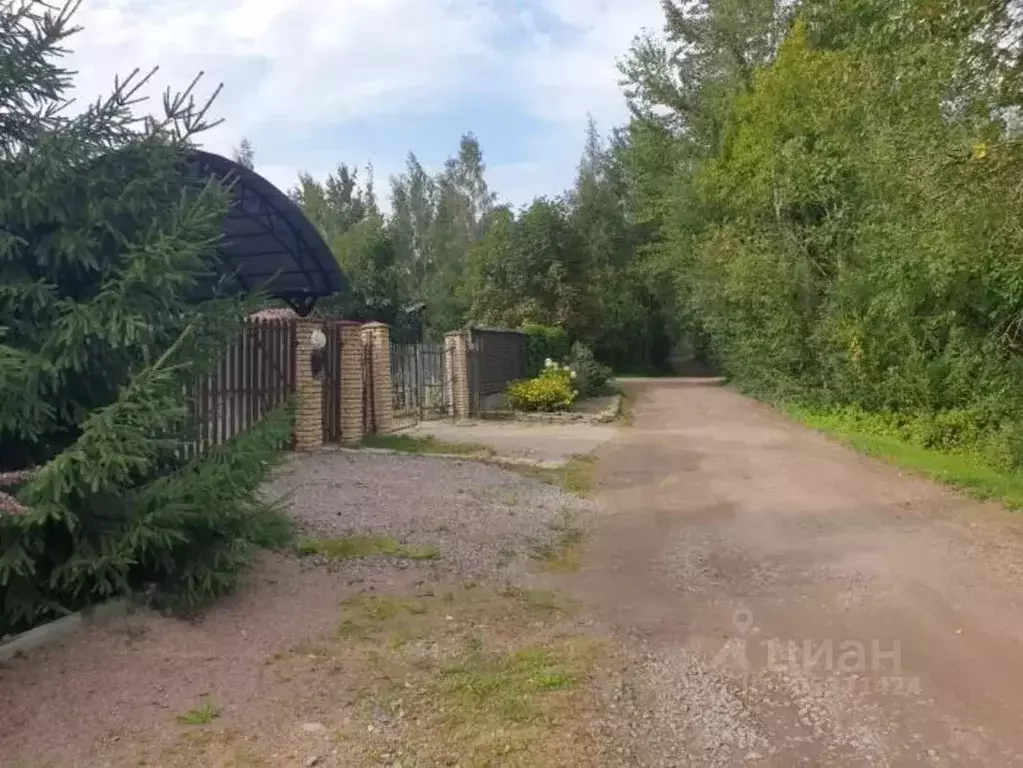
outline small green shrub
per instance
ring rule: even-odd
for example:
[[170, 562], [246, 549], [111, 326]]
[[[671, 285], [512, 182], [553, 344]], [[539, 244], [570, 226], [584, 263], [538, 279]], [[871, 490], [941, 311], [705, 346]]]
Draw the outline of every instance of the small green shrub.
[[982, 451], [984, 459], [992, 466], [1003, 471], [1012, 471], [1020, 469], [1023, 464], [1023, 424], [1014, 421], [1004, 424], [989, 437]]
[[538, 376], [544, 369], [545, 360], [563, 360], [568, 356], [570, 348], [568, 333], [564, 328], [537, 324], [525, 324], [522, 329], [526, 336], [526, 354], [525, 375], [532, 377]]
[[176, 717], [177, 722], [182, 725], [204, 725], [212, 723], [219, 715], [219, 708], [213, 699], [207, 696], [202, 698], [198, 707], [181, 714]]
[[571, 373], [568, 369], [552, 364], [537, 377], [530, 379], [512, 382], [507, 388], [505, 394], [509, 406], [515, 410], [535, 412], [535, 411], [548, 412], [566, 410], [570, 408], [578, 394]]
[[572, 344], [571, 351], [566, 361], [567, 368], [576, 373], [575, 387], [583, 397], [592, 397], [609, 393], [612, 373], [610, 368], [598, 362], [590, 348], [579, 342]]

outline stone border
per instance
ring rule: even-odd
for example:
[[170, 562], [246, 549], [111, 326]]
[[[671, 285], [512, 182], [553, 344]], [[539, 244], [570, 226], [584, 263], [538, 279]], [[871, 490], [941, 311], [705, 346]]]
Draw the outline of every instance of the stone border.
[[595, 413], [585, 413], [569, 411], [565, 412], [525, 412], [505, 410], [497, 411], [484, 411], [479, 414], [479, 418], [487, 420], [511, 420], [525, 422], [563, 424], [583, 423], [594, 424], [605, 424], [613, 422], [621, 412], [623, 399], [621, 394], [616, 394], [611, 404], [607, 408]]
[[97, 621], [129, 614], [129, 602], [123, 598], [96, 605], [35, 627], [0, 643], [0, 662], [7, 662], [23, 653], [54, 643], [72, 634], [84, 626], [90, 625]]

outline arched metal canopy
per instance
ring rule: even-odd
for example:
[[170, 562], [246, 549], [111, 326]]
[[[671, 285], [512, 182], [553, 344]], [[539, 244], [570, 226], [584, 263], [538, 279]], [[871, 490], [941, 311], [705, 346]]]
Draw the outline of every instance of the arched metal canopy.
[[301, 316], [308, 315], [318, 298], [347, 289], [347, 283], [331, 250], [297, 204], [259, 174], [223, 156], [197, 150], [189, 154], [188, 172], [203, 180], [215, 176], [231, 186], [233, 200], [223, 225], [224, 240], [219, 249], [225, 274], [233, 275], [241, 290], [264, 290], [272, 297], [287, 302]]

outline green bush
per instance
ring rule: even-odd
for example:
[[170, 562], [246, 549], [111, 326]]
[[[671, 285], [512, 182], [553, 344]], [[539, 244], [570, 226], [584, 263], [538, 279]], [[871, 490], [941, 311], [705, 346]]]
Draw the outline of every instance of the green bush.
[[545, 368], [540, 375], [534, 378], [512, 382], [507, 388], [505, 394], [508, 405], [515, 410], [531, 412], [548, 412], [568, 410], [579, 393], [575, 388], [570, 371], [566, 368], [553, 364]]
[[539, 376], [544, 369], [546, 360], [559, 361], [564, 360], [569, 354], [570, 347], [568, 333], [563, 327], [534, 324], [525, 324], [522, 329], [526, 336], [526, 356], [525, 375], [532, 377]]
[[609, 393], [612, 373], [611, 369], [597, 361], [592, 351], [582, 343], [577, 342], [572, 345], [570, 354], [566, 361], [566, 366], [576, 374], [575, 381], [575, 387], [583, 397], [597, 396]]

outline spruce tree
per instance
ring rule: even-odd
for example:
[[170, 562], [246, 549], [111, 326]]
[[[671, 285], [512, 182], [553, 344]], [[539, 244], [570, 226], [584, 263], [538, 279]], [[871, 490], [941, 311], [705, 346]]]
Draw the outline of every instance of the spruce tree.
[[56, 8], [38, 0], [12, 0], [0, 6], [0, 493], [0, 636], [91, 603], [154, 584], [160, 602], [192, 605], [231, 586], [255, 548], [283, 529], [280, 516], [260, 502], [255, 491], [290, 430], [290, 415], [279, 412], [229, 444], [197, 457], [187, 448], [195, 431], [189, 394], [239, 330], [250, 301], [237, 297], [229, 278], [217, 277], [216, 248], [230, 192], [214, 181], [193, 178], [186, 160], [197, 136], [210, 127], [209, 102], [196, 102], [193, 85], [179, 95], [165, 95], [162, 118], [139, 118], [136, 109], [146, 77], [134, 72], [76, 116], [66, 108], [73, 75], [59, 64], [65, 41], [79, 30], [71, 23], [78, 1]]
[[255, 155], [253, 147], [249, 139], [244, 136], [237, 147], [233, 150], [232, 159], [241, 166], [249, 170], [254, 170], [255, 166]]

